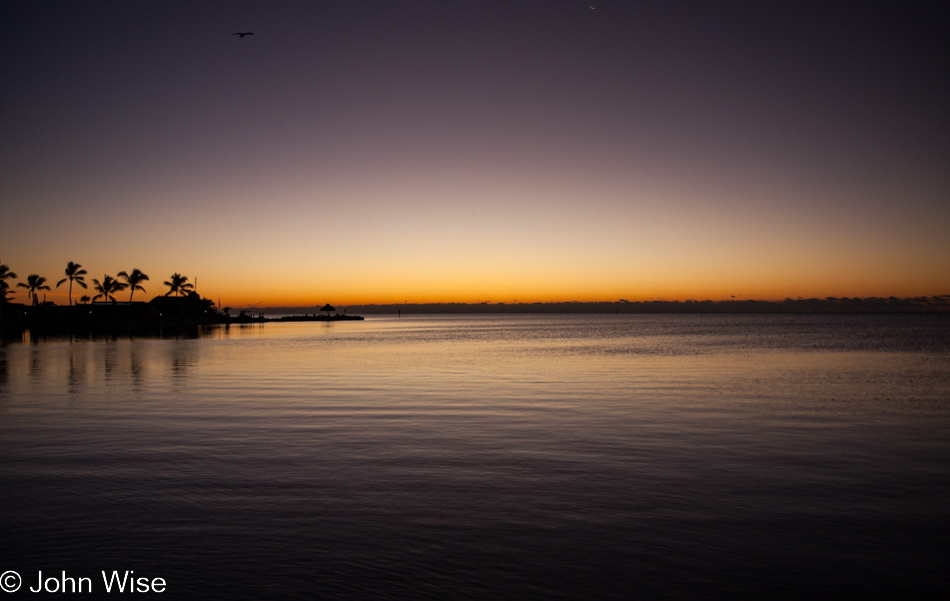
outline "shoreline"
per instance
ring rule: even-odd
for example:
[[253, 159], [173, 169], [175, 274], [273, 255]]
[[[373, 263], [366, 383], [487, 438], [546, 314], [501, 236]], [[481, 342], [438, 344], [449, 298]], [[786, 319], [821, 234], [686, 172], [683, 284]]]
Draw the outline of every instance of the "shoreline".
[[39, 335], [130, 334], [155, 334], [193, 331], [203, 326], [284, 322], [363, 321], [363, 314], [400, 316], [429, 315], [446, 315], [591, 314], [778, 314], [797, 315], [820, 314], [950, 314], [950, 294], [940, 296], [908, 298], [859, 298], [787, 299], [780, 301], [739, 300], [717, 301], [669, 301], [661, 300], [639, 301], [516, 303], [418, 303], [351, 305], [341, 307], [342, 313], [315, 313], [315, 307], [265, 307], [255, 310], [256, 316], [245, 310], [236, 316], [186, 298], [157, 297], [148, 302], [70, 305], [3, 303], [0, 307], [0, 331], [5, 337], [18, 335], [27, 330]]
[[[603, 301], [536, 302], [532, 303], [413, 303], [353, 304], [344, 306], [347, 311], [368, 315], [391, 314], [528, 314], [532, 313], [569, 314], [650, 314], [654, 313], [685, 314], [693, 313], [738, 314], [773, 313], [777, 314], [848, 313], [950, 313], [950, 295], [927, 297], [903, 298], [892, 297], [803, 299], [787, 299], [779, 301], [748, 300], [698, 301], [693, 300]], [[272, 316], [280, 316], [312, 311], [312, 307], [286, 306], [282, 307], [262, 307], [255, 311]]]

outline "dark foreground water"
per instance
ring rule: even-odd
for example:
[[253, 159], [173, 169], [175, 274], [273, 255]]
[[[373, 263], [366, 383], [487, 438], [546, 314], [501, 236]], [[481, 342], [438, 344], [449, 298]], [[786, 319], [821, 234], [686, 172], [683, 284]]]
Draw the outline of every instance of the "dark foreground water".
[[24, 584], [10, 599], [63, 596], [28, 591], [43, 576], [89, 577], [94, 596], [106, 596], [100, 572], [133, 570], [136, 577], [165, 579], [163, 598], [244, 599], [468, 599], [940, 598], [949, 589], [950, 535], [950, 319], [943, 316], [604, 316], [382, 317], [359, 323], [272, 324], [214, 329], [199, 337], [17, 341], [0, 346], [0, 572], [18, 571]]

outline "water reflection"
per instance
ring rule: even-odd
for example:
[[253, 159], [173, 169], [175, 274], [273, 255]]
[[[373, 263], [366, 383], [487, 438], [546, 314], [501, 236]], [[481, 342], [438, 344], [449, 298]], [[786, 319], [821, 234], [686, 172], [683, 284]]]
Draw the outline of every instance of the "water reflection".
[[67, 389], [72, 394], [76, 394], [82, 392], [84, 388], [85, 372], [85, 362], [86, 356], [85, 349], [81, 349], [74, 345], [70, 345], [69, 362], [67, 378]]
[[6, 349], [0, 346], [0, 405], [6, 399], [8, 386], [8, 371]]
[[31, 381], [36, 385], [41, 384], [43, 379], [44, 361], [46, 350], [37, 346], [33, 346], [30, 351], [29, 364], [29, 373]]
[[102, 364], [104, 379], [107, 383], [113, 379], [115, 373], [117, 361], [117, 351], [115, 341], [115, 339], [107, 342], [104, 347], [100, 347], [102, 350]]
[[[766, 336], [744, 320], [717, 319], [723, 331], [711, 334], [705, 318], [610, 319], [618, 328], [600, 329], [596, 318], [370, 320], [360, 324], [274, 324], [211, 329], [195, 337], [93, 338], [0, 348], [0, 403], [5, 417], [19, 410], [22, 419], [0, 419], [2, 547], [23, 566], [52, 565], [66, 555], [108, 567], [119, 553], [137, 566], [152, 562], [190, 588], [183, 597], [210, 598], [198, 570], [213, 565], [281, 566], [319, 581], [362, 582], [359, 567], [383, 560], [416, 583], [450, 578], [485, 598], [504, 597], [506, 591], [477, 589], [481, 582], [506, 582], [544, 598], [585, 598], [584, 591], [560, 594], [574, 583], [618, 583], [613, 598], [626, 598], [641, 582], [626, 572], [636, 565], [667, 583], [700, 572], [694, 589], [670, 597], [693, 598], [724, 582], [717, 574], [799, 573], [817, 588], [840, 571], [839, 585], [853, 585], [866, 570], [892, 574], [865, 549], [898, 548], [908, 550], [902, 578], [926, 573], [941, 560], [946, 533], [948, 421], [950, 382], [948, 354], [800, 350], [804, 344], [836, 348], [860, 339], [863, 329], [804, 340], [795, 326]], [[252, 588], [263, 574], [248, 570], [247, 597], [269, 596]], [[801, 572], [801, 557], [807, 554], [818, 568]], [[75, 405], [63, 408], [62, 391], [74, 392]], [[325, 555], [300, 557], [299, 549], [325, 549]], [[218, 583], [244, 575], [215, 573]], [[40, 378], [46, 395], [30, 388]], [[922, 549], [920, 533], [935, 541]]]
[[171, 382], [177, 386], [181, 386], [185, 384], [191, 370], [197, 365], [198, 359], [197, 345], [195, 340], [176, 340], [168, 347], [167, 360], [171, 375]]
[[145, 375], [145, 370], [144, 361], [138, 345], [130, 344], [130, 365], [129, 369], [132, 381], [133, 388], [137, 393], [142, 391]]
[[[205, 337], [218, 340], [225, 339], [259, 335], [264, 332], [266, 327], [264, 323], [248, 323], [246, 324], [227, 324], [220, 326], [207, 328], [201, 332], [201, 337]], [[268, 327], [273, 328], [274, 324]]]

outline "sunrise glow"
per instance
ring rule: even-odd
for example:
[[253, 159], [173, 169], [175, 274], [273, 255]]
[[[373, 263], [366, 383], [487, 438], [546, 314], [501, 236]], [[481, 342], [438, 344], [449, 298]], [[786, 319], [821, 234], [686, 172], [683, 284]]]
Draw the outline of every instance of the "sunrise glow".
[[[334, 3], [231, 4], [219, 9], [182, 4], [106, 3], [102, 12], [72, 3], [41, 11], [32, 3], [5, 3], [2, 15], [12, 33], [3, 39], [4, 107], [0, 194], [4, 224], [0, 260], [18, 274], [60, 279], [67, 261], [79, 262], [95, 277], [137, 267], [149, 275], [147, 295], [164, 294], [161, 282], [177, 271], [197, 282], [199, 293], [227, 306], [347, 303], [701, 299], [950, 294], [950, 133], [945, 78], [926, 37], [900, 38], [890, 15], [837, 18], [844, 7], [796, 11], [760, 6], [734, 14], [726, 6], [699, 19], [620, 2], [591, 9], [582, 2], [469, 4]], [[49, 301], [67, 303], [64, 287], [46, 293]], [[231, 32], [254, 29], [254, 37], [232, 37]]]

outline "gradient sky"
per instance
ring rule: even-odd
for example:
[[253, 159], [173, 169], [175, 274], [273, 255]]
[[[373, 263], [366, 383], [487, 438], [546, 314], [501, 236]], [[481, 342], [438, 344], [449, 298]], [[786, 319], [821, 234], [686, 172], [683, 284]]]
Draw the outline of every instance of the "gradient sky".
[[[124, 2], [0, 0], [0, 260], [18, 274], [60, 279], [67, 261], [80, 262], [94, 278], [138, 267], [151, 276], [146, 296], [165, 292], [160, 283], [176, 271], [198, 281], [198, 292], [228, 305], [395, 302], [698, 299], [950, 294], [950, 25], [938, 2], [723, 2], [543, 1], [410, 1]], [[65, 286], [47, 297], [65, 304]]]

